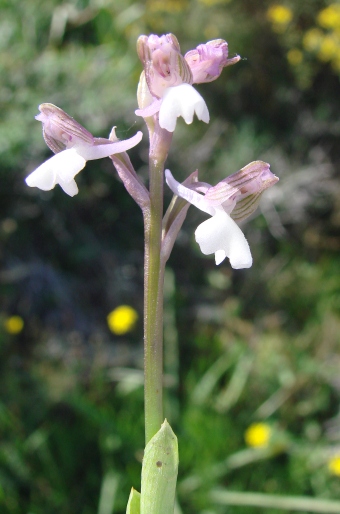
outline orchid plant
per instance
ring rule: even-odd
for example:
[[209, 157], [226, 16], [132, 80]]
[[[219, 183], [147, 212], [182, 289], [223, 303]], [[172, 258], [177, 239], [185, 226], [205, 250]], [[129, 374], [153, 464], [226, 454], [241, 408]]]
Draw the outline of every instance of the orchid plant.
[[200, 45], [183, 56], [175, 35], [161, 35], [140, 36], [137, 43], [137, 51], [143, 67], [137, 91], [138, 107], [136, 114], [144, 118], [149, 134], [149, 183], [147, 188], [136, 172], [126, 152], [141, 141], [143, 132], [138, 132], [129, 139], [121, 141], [116, 138], [114, 127], [108, 139], [95, 137], [61, 109], [49, 103], [42, 104], [36, 119], [42, 122], [45, 142], [55, 155], [42, 164], [26, 178], [27, 185], [49, 191], [58, 184], [71, 197], [79, 192], [74, 177], [85, 167], [86, 161], [110, 157], [126, 189], [140, 207], [144, 216], [145, 244], [144, 331], [145, 371], [145, 433], [146, 445], [142, 469], [141, 494], [132, 488], [127, 508], [128, 514], [173, 514], [178, 463], [177, 440], [168, 422], [164, 421], [162, 393], [163, 385], [163, 287], [165, 266], [191, 204], [209, 215], [208, 219], [196, 228], [195, 237], [204, 255], [214, 254], [217, 266], [228, 257], [233, 269], [249, 268], [253, 262], [248, 242], [238, 224], [254, 212], [264, 191], [279, 180], [270, 170], [269, 164], [261, 161], [252, 162], [214, 186], [198, 180], [198, 171], [192, 172], [181, 185], [173, 176], [170, 170], [165, 170], [165, 179], [174, 196], [163, 217], [163, 199], [164, 169], [178, 117], [182, 117], [187, 124], [192, 124], [195, 113], [199, 120], [209, 124], [209, 112], [205, 101], [192, 84], [210, 82], [218, 78], [224, 67], [238, 63], [240, 56], [228, 58], [228, 43], [220, 39]]

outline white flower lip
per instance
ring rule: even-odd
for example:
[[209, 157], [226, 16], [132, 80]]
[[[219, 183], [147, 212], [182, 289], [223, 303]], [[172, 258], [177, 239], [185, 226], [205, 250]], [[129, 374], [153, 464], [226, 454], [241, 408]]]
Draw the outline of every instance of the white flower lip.
[[207, 106], [201, 95], [189, 84], [183, 83], [181, 85], [170, 87], [165, 90], [163, 95], [159, 113], [159, 121], [160, 127], [172, 132], [175, 130], [177, 119], [179, 116], [183, 117], [187, 124], [192, 124], [194, 115], [196, 113], [198, 119], [207, 123], [209, 123], [209, 114]]
[[37, 187], [45, 191], [53, 189], [58, 183], [68, 195], [73, 196], [78, 193], [78, 189], [74, 179], [75, 175], [81, 171], [85, 167], [86, 161], [83, 157], [78, 154], [75, 148], [70, 148], [72, 149], [65, 150], [55, 155], [43, 163], [26, 178], [27, 185], [31, 187]]
[[208, 255], [214, 253], [216, 264], [220, 264], [228, 256], [233, 269], [238, 269], [249, 268], [252, 264], [252, 258], [249, 245], [243, 233], [236, 223], [232, 220], [228, 214], [222, 210], [217, 210], [215, 215], [198, 226], [195, 232], [195, 238], [203, 254]]

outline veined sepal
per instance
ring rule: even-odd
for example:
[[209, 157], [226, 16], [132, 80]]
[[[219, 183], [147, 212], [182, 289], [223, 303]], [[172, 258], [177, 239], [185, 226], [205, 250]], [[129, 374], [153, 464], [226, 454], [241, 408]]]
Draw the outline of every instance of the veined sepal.
[[176, 487], [178, 468], [178, 447], [177, 438], [166, 419], [160, 429], [152, 438], [145, 447], [142, 470], [141, 495], [141, 505], [140, 514], [173, 514], [174, 510]]
[[[143, 211], [150, 209], [150, 197], [147, 189], [136, 172], [127, 153], [126, 152], [122, 152], [110, 156], [118, 174], [130, 196], [133, 198]], [[113, 128], [108, 139], [115, 141], [116, 139], [115, 128]]]
[[78, 144], [89, 145], [94, 145], [94, 139], [93, 135], [73, 118], [60, 108], [50, 103], [44, 103], [39, 106], [40, 114], [36, 115], [35, 119], [42, 122], [43, 126], [43, 136], [46, 143], [55, 154]]
[[163, 35], [159, 37], [153, 34], [148, 37], [143, 35], [138, 38], [137, 45], [137, 52], [139, 57], [143, 64], [147, 84], [152, 95], [158, 98], [162, 98], [164, 90], [171, 86], [175, 86], [184, 83], [192, 84], [192, 74], [189, 65], [181, 54], [179, 44], [177, 38], [171, 34]]

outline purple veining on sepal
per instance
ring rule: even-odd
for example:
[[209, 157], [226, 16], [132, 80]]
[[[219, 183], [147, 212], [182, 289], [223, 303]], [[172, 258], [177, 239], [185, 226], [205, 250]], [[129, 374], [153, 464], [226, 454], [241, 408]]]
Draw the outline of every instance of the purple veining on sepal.
[[144, 66], [146, 80], [151, 94], [157, 98], [161, 98], [165, 89], [184, 83], [192, 84], [192, 75], [189, 66], [180, 52], [180, 47], [176, 37], [172, 34], [158, 36], [153, 34], [149, 36], [144, 35], [139, 37], [137, 43], [137, 53]]
[[193, 77], [193, 83], [200, 83], [211, 82], [219, 77], [224, 67], [237, 63], [240, 59], [240, 56], [238, 55], [228, 60], [228, 46], [227, 42], [221, 39], [217, 39], [197, 46], [197, 48], [186, 53], [184, 57], [190, 67]]
[[71, 148], [79, 144], [93, 144], [94, 138], [92, 134], [64, 111], [55, 105], [48, 103], [44, 103], [39, 106], [40, 114], [34, 117], [36, 120], [41, 121], [43, 128], [43, 132], [44, 138], [47, 144], [54, 153], [57, 153], [67, 148]]

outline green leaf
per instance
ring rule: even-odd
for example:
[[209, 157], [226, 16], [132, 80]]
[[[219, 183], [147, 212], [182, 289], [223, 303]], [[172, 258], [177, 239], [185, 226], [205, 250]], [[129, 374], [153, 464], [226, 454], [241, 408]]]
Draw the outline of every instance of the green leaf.
[[126, 514], [140, 514], [140, 501], [141, 495], [138, 491], [133, 488], [132, 487], [127, 505]]
[[141, 514], [174, 514], [174, 509], [175, 497], [178, 468], [178, 447], [177, 438], [166, 419], [160, 429], [146, 446], [144, 456], [142, 470], [141, 503]]

